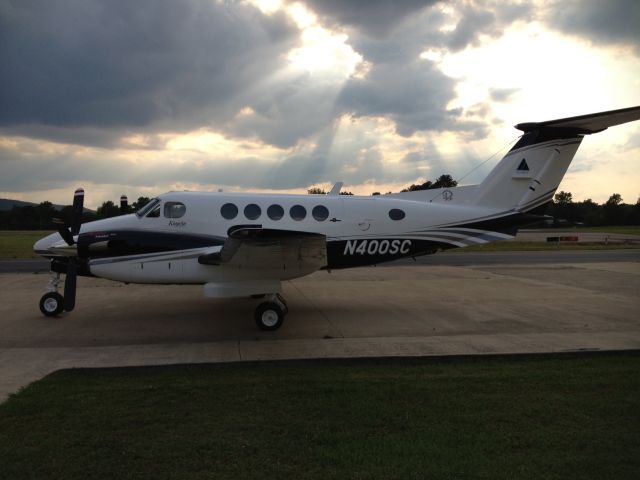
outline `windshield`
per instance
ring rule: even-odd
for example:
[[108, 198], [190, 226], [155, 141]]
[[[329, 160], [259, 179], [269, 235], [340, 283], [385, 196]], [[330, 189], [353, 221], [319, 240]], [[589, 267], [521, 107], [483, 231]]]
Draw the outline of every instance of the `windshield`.
[[158, 204], [159, 204], [160, 200], [156, 198], [155, 198], [151, 200], [150, 200], [146, 205], [141, 208], [136, 212], [135, 212], [138, 217], [141, 218], [149, 211]]

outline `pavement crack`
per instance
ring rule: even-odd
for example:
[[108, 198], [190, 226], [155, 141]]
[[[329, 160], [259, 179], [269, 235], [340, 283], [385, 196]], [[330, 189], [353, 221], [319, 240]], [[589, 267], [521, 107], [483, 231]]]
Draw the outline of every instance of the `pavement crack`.
[[302, 297], [311, 304], [311, 305], [318, 313], [329, 325], [332, 330], [338, 333], [340, 338], [345, 338], [343, 332], [336, 326], [333, 323], [325, 313], [296, 285], [292, 282], [287, 282], [294, 288], [295, 288]]

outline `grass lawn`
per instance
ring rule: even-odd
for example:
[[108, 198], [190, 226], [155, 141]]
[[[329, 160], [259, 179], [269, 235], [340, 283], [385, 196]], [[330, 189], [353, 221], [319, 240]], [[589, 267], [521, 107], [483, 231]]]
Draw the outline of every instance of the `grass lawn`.
[[4, 231], [0, 230], [0, 258], [38, 258], [38, 255], [33, 253], [33, 244], [41, 238], [53, 232], [51, 231]]
[[636, 249], [640, 248], [640, 244], [631, 244], [611, 243], [607, 244], [601, 243], [590, 243], [564, 242], [560, 243], [519, 241], [498, 241], [492, 243], [477, 245], [456, 249], [452, 249], [447, 251], [458, 253], [471, 252], [490, 252], [513, 251], [539, 251], [562, 250], [608, 250], [631, 249]]
[[267, 363], [60, 371], [27, 387], [0, 406], [0, 479], [34, 478], [186, 478], [334, 479], [350, 478], [597, 479], [639, 478], [640, 466], [640, 355], [635, 353], [571, 356], [506, 358], [414, 359]]

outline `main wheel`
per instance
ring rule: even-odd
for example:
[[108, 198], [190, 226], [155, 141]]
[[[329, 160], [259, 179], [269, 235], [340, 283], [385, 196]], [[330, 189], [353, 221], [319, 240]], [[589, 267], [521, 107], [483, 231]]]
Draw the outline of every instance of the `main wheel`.
[[284, 313], [281, 307], [277, 303], [271, 302], [262, 302], [255, 310], [254, 316], [256, 323], [261, 330], [270, 331], [274, 331], [281, 327], [284, 320]]
[[42, 313], [46, 316], [55, 316], [61, 313], [64, 309], [64, 299], [62, 295], [56, 292], [49, 292], [41, 297], [39, 304], [40, 309]]

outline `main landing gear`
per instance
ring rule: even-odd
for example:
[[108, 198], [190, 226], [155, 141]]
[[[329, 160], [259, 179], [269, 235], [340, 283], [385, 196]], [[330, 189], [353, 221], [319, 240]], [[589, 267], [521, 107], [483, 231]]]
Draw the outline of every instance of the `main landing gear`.
[[43, 295], [40, 300], [39, 305], [41, 312], [46, 316], [56, 316], [64, 311], [64, 297], [58, 292], [58, 288], [60, 281], [60, 274], [58, 273], [51, 272], [51, 276], [48, 288], [49, 292]]
[[271, 294], [266, 295], [267, 301], [260, 303], [253, 314], [257, 325], [261, 330], [270, 331], [274, 331], [280, 328], [284, 320], [285, 315], [288, 313], [288, 309], [285, 299], [279, 294]]

